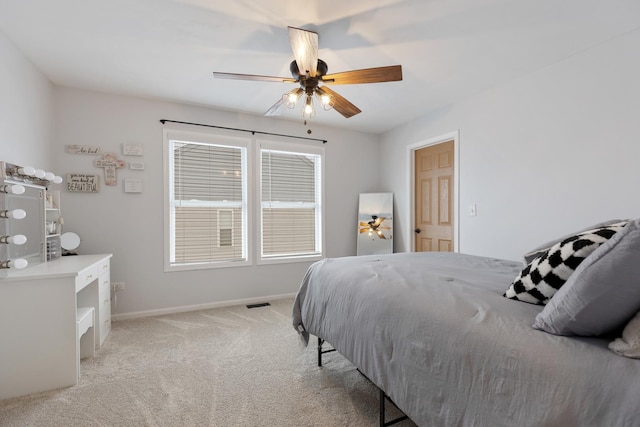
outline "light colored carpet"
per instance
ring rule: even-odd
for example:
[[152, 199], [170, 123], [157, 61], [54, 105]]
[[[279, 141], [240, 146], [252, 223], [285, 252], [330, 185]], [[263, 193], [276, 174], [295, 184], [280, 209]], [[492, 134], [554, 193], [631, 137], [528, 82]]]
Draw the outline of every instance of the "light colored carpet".
[[[338, 353], [326, 354], [323, 368], [317, 367], [315, 343], [304, 349], [291, 325], [292, 299], [271, 301], [271, 306], [249, 309], [245, 305], [115, 322], [110, 336], [94, 358], [83, 359], [81, 366], [82, 377], [76, 386], [0, 401], [0, 426], [277, 426], [378, 426], [378, 390], [345, 359]], [[388, 409], [389, 417], [398, 416], [397, 410]], [[398, 426], [412, 426], [411, 421], [405, 421]]]

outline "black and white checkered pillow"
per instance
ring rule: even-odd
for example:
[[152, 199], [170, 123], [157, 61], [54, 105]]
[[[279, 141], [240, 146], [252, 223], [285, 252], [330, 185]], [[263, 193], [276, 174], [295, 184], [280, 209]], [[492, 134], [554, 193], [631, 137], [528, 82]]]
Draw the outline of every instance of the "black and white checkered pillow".
[[516, 278], [504, 295], [505, 297], [533, 304], [545, 305], [567, 280], [581, 262], [626, 225], [628, 220], [582, 232], [555, 244], [542, 254], [531, 261]]

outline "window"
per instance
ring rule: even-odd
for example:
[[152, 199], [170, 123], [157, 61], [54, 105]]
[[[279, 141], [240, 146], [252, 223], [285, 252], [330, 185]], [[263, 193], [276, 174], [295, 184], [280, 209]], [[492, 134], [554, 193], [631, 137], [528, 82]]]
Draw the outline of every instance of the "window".
[[168, 213], [169, 232], [168, 263], [170, 267], [181, 266], [190, 266], [194, 268], [216, 264], [247, 262], [247, 241], [246, 230], [247, 208], [247, 147], [238, 143], [232, 139], [222, 138], [211, 140], [192, 137], [188, 139], [168, 139], [169, 180], [168, 191], [169, 206]]
[[277, 151], [263, 148], [260, 152], [261, 160], [261, 201], [262, 259], [321, 255], [321, 247], [319, 238], [321, 221], [320, 188], [321, 155], [296, 152]]
[[323, 149], [306, 144], [290, 144], [269, 140], [256, 140], [253, 136], [242, 137], [229, 133], [200, 133], [165, 129], [165, 267], [166, 271], [231, 266], [250, 265], [256, 263], [288, 262], [322, 257], [322, 163]]

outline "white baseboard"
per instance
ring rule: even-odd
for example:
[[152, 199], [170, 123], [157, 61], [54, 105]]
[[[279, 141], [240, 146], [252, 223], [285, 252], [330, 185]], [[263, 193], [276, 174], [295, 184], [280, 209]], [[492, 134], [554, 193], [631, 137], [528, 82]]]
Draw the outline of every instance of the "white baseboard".
[[295, 297], [295, 293], [290, 294], [285, 294], [235, 300], [234, 300], [185, 306], [173, 307], [161, 309], [134, 312], [126, 313], [112, 314], [112, 321], [116, 321], [147, 317], [200, 310], [233, 306], [240, 305], [254, 304], [276, 300]]

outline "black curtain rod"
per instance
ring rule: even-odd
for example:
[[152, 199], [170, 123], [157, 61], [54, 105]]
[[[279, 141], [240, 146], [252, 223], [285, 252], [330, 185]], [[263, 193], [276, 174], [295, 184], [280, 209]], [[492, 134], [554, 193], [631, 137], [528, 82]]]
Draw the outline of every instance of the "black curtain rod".
[[319, 139], [317, 138], [305, 137], [290, 135], [274, 133], [259, 131], [243, 129], [226, 127], [221, 126], [204, 124], [187, 122], [170, 120], [166, 119], [161, 119], [160, 121], [163, 125], [167, 122], [173, 123], [190, 125], [207, 127], [214, 128], [237, 131], [244, 132], [249, 132], [253, 134], [260, 134], [292, 138], [307, 140], [318, 141], [326, 144], [327, 140]]

